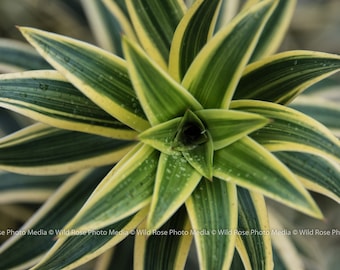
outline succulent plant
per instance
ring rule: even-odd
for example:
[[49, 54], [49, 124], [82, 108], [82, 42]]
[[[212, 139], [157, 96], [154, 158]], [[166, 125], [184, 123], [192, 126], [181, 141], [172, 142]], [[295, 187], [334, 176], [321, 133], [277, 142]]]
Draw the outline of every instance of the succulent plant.
[[[85, 263], [115, 246], [130, 235], [134, 235], [134, 269], [183, 269], [194, 238], [200, 269], [230, 269], [241, 259], [245, 269], [271, 269], [278, 254], [272, 246], [265, 196], [313, 217], [321, 218], [322, 214], [307, 189], [320, 193], [339, 202], [339, 175], [340, 143], [331, 131], [318, 121], [287, 105], [311, 85], [340, 70], [339, 55], [308, 51], [291, 51], [274, 54], [283, 39], [296, 2], [289, 0], [247, 1], [236, 15], [231, 12], [238, 1], [196, 0], [191, 5], [180, 0], [116, 1], [105, 0], [86, 4], [103, 42], [108, 41], [105, 49], [64, 36], [28, 27], [19, 27], [22, 34], [48, 64], [26, 49], [22, 49], [23, 59], [30, 56], [41, 61], [36, 70], [0, 75], [0, 106], [32, 118], [36, 123], [0, 139], [0, 169], [10, 172], [3, 175], [3, 181], [22, 181], [23, 194], [36, 194], [58, 179], [62, 184], [26, 224], [0, 248], [0, 268], [36, 266], [33, 269], [70, 269]], [[18, 48], [7, 43], [2, 47], [18, 53]]]

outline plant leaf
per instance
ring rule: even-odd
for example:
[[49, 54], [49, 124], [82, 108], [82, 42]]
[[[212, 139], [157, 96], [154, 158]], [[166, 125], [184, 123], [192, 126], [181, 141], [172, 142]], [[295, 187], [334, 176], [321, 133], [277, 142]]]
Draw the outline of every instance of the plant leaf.
[[202, 176], [187, 162], [185, 158], [179, 155], [168, 155], [161, 153], [157, 170], [155, 185], [146, 227], [149, 229], [157, 229], [165, 223], [180, 207], [190, 195], [197, 185]]
[[91, 231], [84, 235], [81, 234], [74, 236], [60, 238], [39, 264], [35, 266], [32, 270], [43, 269], [73, 269], [90, 261], [118, 243], [127, 237], [132, 230], [138, 226], [145, 218], [147, 213], [147, 209], [143, 209], [137, 213], [111, 225], [105, 227], [97, 231]]
[[48, 69], [50, 68], [50, 65], [42, 58], [29, 46], [25, 43], [9, 39], [0, 38], [0, 53], [1, 57], [0, 62], [0, 71], [5, 73], [8, 72], [15, 72], [25, 70]]
[[313, 154], [317, 154], [326, 158], [337, 159], [340, 163], [340, 145], [339, 141], [328, 129], [318, 122], [311, 118], [293, 109], [277, 104], [260, 101], [240, 101], [232, 101], [231, 108], [258, 114], [273, 120], [271, 123], [251, 134], [251, 137], [271, 151], [298, 151], [307, 152]]
[[47, 126], [43, 124], [35, 124], [17, 132], [0, 139], [0, 168], [8, 171], [26, 174], [40, 175], [63, 174], [79, 170], [88, 167], [92, 167], [112, 164], [120, 160], [135, 142], [119, 140], [77, 132], [62, 130]]
[[293, 16], [296, 4], [296, 0], [279, 0], [277, 5], [274, 11], [271, 15], [262, 32], [258, 43], [254, 51], [250, 61], [253, 62], [271, 54], [275, 53], [281, 44], [285, 36], [290, 23]]
[[259, 36], [273, 8], [274, 1], [263, 1], [250, 9], [246, 12], [235, 17], [227, 27], [215, 35], [201, 51], [189, 68], [182, 82], [183, 86], [207, 109], [212, 108], [227, 108], [232, 97], [234, 91], [244, 68], [247, 63], [256, 44]]
[[[39, 258], [43, 254], [49, 250], [56, 241], [55, 237], [70, 218], [78, 211], [95, 187], [105, 175], [109, 168], [101, 168], [99, 169], [82, 171], [70, 177], [49, 199], [25, 224], [19, 231], [27, 233], [19, 233], [14, 235], [0, 247], [0, 269], [11, 269], [16, 268], [25, 269], [29, 266], [32, 266]], [[41, 235], [34, 235], [39, 232]]]
[[185, 208], [181, 207], [159, 230], [153, 231], [147, 230], [144, 223], [138, 229], [137, 227], [135, 240], [134, 263], [134, 270], [141, 270], [146, 269], [150, 270], [154, 269], [156, 270], [160, 269], [164, 270], [171, 269], [184, 269], [192, 238], [192, 235], [189, 233], [190, 229], [190, 223]]
[[252, 191], [259, 192], [273, 199], [311, 216], [319, 218], [323, 216], [310, 195], [294, 175], [277, 158], [256, 142], [248, 137], [245, 137], [220, 150], [214, 152], [214, 176], [227, 181], [231, 181], [236, 184], [246, 188]]
[[254, 192], [249, 192], [249, 191], [238, 186], [237, 190], [238, 200], [238, 237], [236, 243], [237, 250], [246, 266], [246, 269], [262, 270], [263, 269], [273, 269], [273, 258], [270, 233], [270, 230], [266, 205], [263, 196]]
[[339, 106], [336, 102], [328, 100], [321, 96], [307, 95], [301, 95], [290, 104], [289, 107], [293, 108], [306, 114], [325, 125], [338, 137], [340, 137], [340, 110]]
[[104, 1], [88, 1], [82, 0], [81, 3], [84, 10], [86, 14], [86, 18], [88, 19], [90, 26], [98, 44], [100, 45], [100, 47], [108, 51], [112, 52], [121, 57], [122, 55], [121, 38], [121, 34], [122, 30], [119, 21], [112, 14], [108, 8], [109, 7], [102, 2]]
[[255, 114], [230, 110], [212, 109], [205, 110], [201, 110], [195, 112], [203, 122], [212, 138], [214, 147], [215, 151], [216, 150], [220, 149], [232, 143], [250, 133], [266, 125], [269, 121], [269, 120], [257, 114]]
[[293, 152], [275, 152], [275, 155], [295, 173], [300, 179], [304, 186], [308, 189], [322, 194], [340, 203], [340, 167], [338, 163], [313, 155], [307, 153]]
[[135, 90], [145, 112], [151, 124], [154, 125], [167, 121], [175, 117], [183, 116], [186, 110], [190, 109], [194, 110], [201, 109], [201, 105], [183, 87], [172, 79], [167, 73], [162, 70], [138, 47], [125, 39], [123, 45], [124, 52], [128, 62], [128, 68]]
[[284, 104], [288, 103], [308, 87], [317, 82], [331, 75], [340, 70], [340, 56], [324, 53], [308, 51], [290, 51], [277, 54], [251, 64], [246, 67], [240, 80], [234, 95], [233, 99], [255, 99]]
[[63, 129], [78, 131], [116, 138], [125, 139], [134, 139], [136, 136], [136, 132], [115, 119], [100, 108], [65, 80], [65, 78], [55, 71], [45, 71], [29, 71], [22, 73], [16, 73], [0, 75], [0, 106], [22, 114], [35, 120]]
[[219, 10], [222, 0], [209, 0], [211, 1], [197, 0], [184, 15], [184, 16], [177, 27], [172, 40], [171, 45], [169, 61], [169, 72], [173, 78], [180, 82], [183, 78], [188, 68], [196, 56], [212, 35], [215, 26], [216, 18], [216, 14]]
[[82, 231], [93, 230], [97, 230], [114, 223], [135, 213], [145, 206], [150, 203], [154, 184], [159, 153], [149, 146], [138, 144], [135, 148], [130, 151], [112, 170], [103, 180], [91, 196], [84, 206], [66, 227]]
[[196, 243], [199, 261], [200, 265], [200, 269], [228, 269], [231, 263], [233, 257], [236, 235], [232, 233], [223, 234], [223, 232], [229, 230], [234, 231], [237, 226], [237, 198], [235, 185], [218, 179], [213, 179], [213, 181], [202, 179], [186, 202], [187, 211], [191, 222]]
[[183, 1], [175, 0], [164, 0], [160, 1], [156, 0], [137, 0], [135, 1], [126, 1], [126, 3], [131, 20], [137, 35], [144, 49], [153, 60], [157, 62], [157, 64], [165, 69], [167, 65], [169, 54], [170, 46], [174, 32], [185, 11], [185, 6]]
[[48, 176], [32, 176], [15, 174], [11, 173], [4, 172], [0, 174], [0, 204], [18, 203], [22, 202], [37, 203], [41, 203], [45, 201], [62, 183], [68, 175]]
[[76, 87], [100, 107], [114, 117], [123, 123], [137, 130], [143, 130], [149, 126], [138, 100], [132, 87], [127, 71], [125, 61], [110, 53], [86, 43], [59, 35], [31, 28], [21, 27], [20, 30], [25, 37], [49, 63], [63, 75]]

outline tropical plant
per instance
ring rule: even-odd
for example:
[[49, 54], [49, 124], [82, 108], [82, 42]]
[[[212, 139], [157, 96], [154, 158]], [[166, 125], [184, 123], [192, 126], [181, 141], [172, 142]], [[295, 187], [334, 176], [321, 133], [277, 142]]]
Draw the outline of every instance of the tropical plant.
[[340, 56], [310, 51], [291, 51], [274, 54], [283, 39], [295, 6], [294, 0], [248, 0], [235, 16], [238, 1], [196, 0], [191, 4], [179, 0], [117, 1], [83, 1], [96, 31], [101, 48], [64, 36], [28, 27], [18, 28], [40, 56], [24, 46], [8, 41], [1, 43], [2, 67], [11, 66], [37, 70], [0, 75], [0, 106], [31, 118], [38, 122], [0, 139], [0, 168], [8, 172], [1, 175], [0, 193], [4, 201], [48, 200], [18, 231], [8, 231], [12, 236], [0, 249], [0, 268], [71, 269], [87, 262], [115, 246], [130, 235], [134, 236], [134, 269], [183, 269], [194, 238], [200, 269], [271, 269], [281, 263], [280, 255], [272, 245], [265, 196], [313, 217], [321, 218], [322, 214], [307, 189], [320, 193], [339, 202], [340, 146], [338, 139], [321, 123], [287, 105], [308, 87], [340, 70]]

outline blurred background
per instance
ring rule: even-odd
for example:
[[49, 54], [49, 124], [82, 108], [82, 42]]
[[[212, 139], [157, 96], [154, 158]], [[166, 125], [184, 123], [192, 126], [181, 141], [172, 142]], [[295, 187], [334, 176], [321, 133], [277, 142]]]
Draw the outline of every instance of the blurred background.
[[[16, 26], [30, 26], [76, 38], [91, 43], [96, 43], [79, 0], [0, 0], [0, 38], [9, 38], [24, 41]], [[313, 50], [340, 54], [340, 0], [299, 0], [290, 28], [282, 45], [280, 51], [299, 49]], [[297, 246], [298, 251], [304, 254], [306, 270], [333, 270], [340, 269], [340, 235], [336, 236], [301, 236], [291, 237]], [[325, 220], [319, 221], [297, 213], [276, 203], [269, 201], [272, 211], [285, 218], [281, 220], [285, 228], [292, 229], [306, 228], [321, 229], [340, 229], [340, 209], [338, 204], [322, 196], [314, 195], [325, 215]], [[0, 108], [0, 137], [30, 123], [28, 119], [4, 110]], [[15, 211], [22, 211], [19, 216], [23, 217], [21, 223], [28, 218], [37, 206], [31, 206], [26, 209], [15, 205], [0, 205], [0, 215], [10, 215]], [[329, 80], [337, 82], [336, 90], [338, 101], [340, 90], [340, 74], [336, 74]]]

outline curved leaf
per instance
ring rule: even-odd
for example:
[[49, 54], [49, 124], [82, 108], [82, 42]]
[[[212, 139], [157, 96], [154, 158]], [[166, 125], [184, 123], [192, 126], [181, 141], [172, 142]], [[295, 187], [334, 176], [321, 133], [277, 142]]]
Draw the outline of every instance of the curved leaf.
[[195, 112], [200, 118], [203, 122], [212, 137], [215, 151], [216, 150], [220, 149], [232, 143], [250, 133], [266, 125], [269, 121], [269, 120], [257, 114], [255, 114], [230, 110], [212, 109], [207, 110], [202, 110]]
[[338, 137], [340, 137], [340, 111], [339, 104], [336, 102], [328, 100], [321, 96], [315, 95], [317, 96], [311, 95], [301, 95], [288, 106], [292, 108], [302, 112], [310, 116], [314, 119], [322, 123], [328, 128]]
[[231, 263], [233, 256], [236, 237], [235, 233], [222, 233], [224, 232], [235, 231], [237, 226], [237, 198], [235, 185], [215, 178], [211, 181], [204, 179], [200, 182], [186, 202], [187, 211], [191, 222], [196, 243], [200, 266], [200, 269], [228, 269]]
[[164, 0], [160, 1], [156, 0], [136, 0], [134, 1], [126, 1], [126, 3], [131, 20], [137, 35], [144, 49], [149, 55], [154, 60], [162, 67], [165, 69], [167, 65], [169, 54], [170, 46], [174, 32], [185, 11], [185, 7], [183, 1], [175, 0]]
[[61, 174], [67, 173], [79, 170], [84, 168], [112, 164], [121, 159], [134, 143], [128, 141], [116, 140], [109, 138], [82, 133], [58, 129], [41, 124], [36, 124], [0, 139], [0, 168], [8, 171], [38, 175]]
[[33, 119], [62, 129], [66, 129], [122, 139], [134, 139], [137, 133], [115, 119], [100, 108], [70, 84], [65, 78], [55, 71], [38, 71], [0, 75], [0, 106], [15, 111]]
[[11, 269], [16, 268], [25, 269], [33, 264], [45, 253], [51, 248], [56, 241], [56, 237], [58, 233], [70, 218], [78, 211], [92, 191], [105, 175], [109, 169], [101, 168], [92, 171], [88, 170], [80, 172], [70, 177], [30, 219], [19, 230], [26, 233], [17, 233], [1, 246], [0, 251], [0, 269]]
[[238, 236], [236, 244], [238, 252], [247, 268], [245, 269], [262, 270], [269, 270], [273, 269], [273, 258], [269, 223], [266, 209], [267, 209], [263, 196], [253, 192], [250, 192], [238, 186], [237, 190], [238, 200]]
[[157, 229], [165, 223], [180, 207], [190, 195], [195, 188], [202, 177], [186, 160], [185, 158], [179, 155], [168, 155], [161, 153], [157, 170], [156, 179], [153, 195], [147, 221], [147, 229]]
[[81, 3], [83, 8], [85, 12], [91, 28], [96, 40], [100, 47], [108, 51], [113, 52], [118, 56], [122, 56], [121, 38], [121, 34], [122, 30], [119, 21], [112, 14], [108, 8], [109, 7], [102, 2], [104, 1], [87, 1], [82, 0]]
[[154, 184], [157, 165], [159, 153], [150, 147], [145, 145], [138, 144], [135, 148], [130, 151], [112, 170], [103, 180], [88, 200], [85, 205], [71, 221], [66, 227], [69, 228], [83, 231], [90, 230], [96, 230], [114, 223], [135, 213], [145, 206], [150, 203]]
[[212, 35], [215, 26], [216, 16], [222, 1], [220, 0], [209, 0], [211, 1], [197, 0], [184, 15], [184, 16], [177, 27], [172, 40], [171, 45], [169, 61], [169, 72], [171, 76], [180, 82], [183, 78], [187, 70], [196, 56]]
[[124, 52], [128, 62], [128, 68], [135, 90], [143, 108], [152, 126], [179, 116], [183, 116], [186, 110], [190, 109], [194, 110], [201, 109], [201, 105], [182, 86], [176, 82], [166, 73], [162, 70], [138, 47], [125, 39], [123, 45]]
[[9, 173], [0, 173], [0, 204], [19, 203], [19, 202], [40, 203], [44, 202], [62, 183], [66, 179], [67, 175], [49, 176], [32, 176]]
[[49, 63], [61, 73], [69, 81], [100, 107], [123, 123], [137, 130], [143, 130], [149, 126], [144, 114], [133, 89], [129, 78], [124, 60], [110, 53], [89, 44], [63, 36], [31, 28], [23, 27], [19, 29], [25, 37]]
[[13, 72], [25, 70], [47, 69], [51, 68], [49, 64], [41, 57], [28, 45], [22, 42], [8, 39], [0, 38], [0, 53], [1, 57], [0, 60], [0, 71], [5, 73], [8, 72]]
[[331, 198], [339, 203], [340, 203], [340, 168], [339, 164], [311, 154], [295, 152], [276, 152], [275, 155], [295, 173], [300, 179], [303, 184], [306, 188], [315, 192], [320, 193]]
[[138, 226], [145, 218], [147, 213], [147, 209], [143, 209], [137, 213], [111, 225], [103, 228], [97, 231], [90, 231], [84, 235], [78, 231], [79, 235], [60, 238], [38, 265], [37, 265], [31, 270], [46, 269], [46, 270], [53, 269], [73, 269], [95, 258], [127, 237], [132, 230]]
[[310, 195], [295, 176], [273, 155], [260, 145], [248, 137], [245, 137], [220, 150], [214, 152], [214, 176], [229, 181], [253, 191], [259, 192], [271, 198], [309, 215], [320, 218], [322, 214]]
[[290, 51], [277, 54], [251, 64], [246, 67], [240, 80], [234, 95], [233, 99], [255, 99], [284, 104], [288, 103], [309, 86], [331, 75], [340, 70], [340, 56], [324, 53], [308, 51]]
[[275, 53], [281, 44], [285, 36], [290, 23], [293, 16], [296, 4], [296, 0], [279, 0], [277, 5], [274, 11], [271, 15], [262, 32], [258, 43], [254, 51], [250, 61], [253, 62], [264, 57], [269, 55]]
[[191, 242], [192, 236], [189, 232], [190, 230], [190, 223], [184, 207], [181, 207], [164, 225], [157, 230], [152, 231], [145, 229], [145, 224], [143, 224], [136, 229], [134, 260], [134, 270], [140, 270], [146, 269], [151, 270], [184, 269]]
[[237, 17], [235, 17], [227, 27], [215, 35], [200, 52], [189, 68], [182, 82], [183, 86], [201, 103], [204, 108], [227, 108], [232, 97], [243, 70], [249, 59], [261, 32], [276, 2], [272, 0], [266, 0], [256, 5], [244, 13], [240, 13]]
[[271, 123], [251, 134], [251, 137], [271, 151], [296, 151], [307, 152], [313, 154], [317, 154], [326, 158], [335, 159], [340, 160], [340, 145], [339, 141], [328, 129], [318, 122], [311, 118], [297, 111], [278, 104], [260, 101], [243, 101], [233, 101], [231, 107], [236, 109], [253, 113], [256, 113], [273, 120]]

